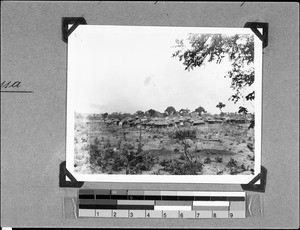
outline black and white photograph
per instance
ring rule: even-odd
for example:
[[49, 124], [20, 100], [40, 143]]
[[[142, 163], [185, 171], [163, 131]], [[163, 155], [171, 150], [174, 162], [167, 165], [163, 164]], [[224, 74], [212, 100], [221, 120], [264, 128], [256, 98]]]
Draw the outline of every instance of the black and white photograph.
[[80, 25], [68, 38], [67, 90], [67, 168], [79, 181], [190, 183], [247, 183], [260, 172], [261, 160], [261, 125], [262, 45], [261, 40], [248, 28], [217, 28], [133, 26], [106, 26]]

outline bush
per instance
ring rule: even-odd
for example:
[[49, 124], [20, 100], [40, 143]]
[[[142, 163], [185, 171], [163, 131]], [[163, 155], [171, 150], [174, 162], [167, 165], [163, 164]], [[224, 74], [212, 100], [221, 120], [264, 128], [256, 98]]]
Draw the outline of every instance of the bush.
[[142, 146], [140, 146], [135, 150], [133, 145], [129, 144], [125, 144], [121, 150], [121, 154], [124, 158], [124, 165], [126, 169], [126, 174], [137, 174], [142, 172], [143, 171], [147, 171], [151, 169], [155, 163], [157, 159], [150, 155], [145, 155], [145, 154], [142, 149]]
[[222, 175], [223, 174], [223, 170], [219, 171], [218, 170], [217, 175]]
[[237, 162], [237, 161], [232, 158], [231, 157], [228, 163], [227, 162], [227, 167], [238, 167]]
[[106, 142], [104, 148], [100, 144], [100, 140], [96, 137], [93, 142], [89, 144], [90, 160], [91, 167], [98, 166], [101, 168], [101, 173], [107, 173], [112, 174], [120, 171], [125, 169], [127, 174], [137, 174], [143, 171], [148, 171], [153, 167], [157, 160], [157, 158], [145, 153], [142, 149], [142, 144], [137, 147], [129, 143], [122, 143], [120, 139], [117, 144], [118, 149], [112, 147], [109, 141]]
[[174, 150], [175, 153], [178, 153], [179, 151], [178, 147], [177, 146]]
[[197, 175], [202, 172], [203, 168], [203, 164], [199, 163], [195, 161], [191, 164], [189, 162], [183, 161], [176, 159], [170, 161], [165, 165], [164, 170], [165, 171], [169, 172], [172, 175]]
[[90, 158], [90, 163], [93, 164], [98, 164], [98, 158], [102, 158], [103, 156], [102, 152], [100, 148], [100, 140], [96, 137], [92, 143], [91, 142], [89, 146]]
[[171, 162], [171, 160], [169, 160], [164, 159], [158, 163], [162, 166], [165, 166]]
[[203, 163], [206, 164], [210, 164], [211, 163], [211, 159], [208, 157], [206, 158], [205, 158]]
[[231, 168], [230, 169], [230, 175], [234, 175], [238, 174], [238, 172], [237, 168], [233, 167]]
[[183, 140], [187, 138], [191, 139], [195, 139], [196, 137], [196, 130], [194, 129], [179, 129], [177, 130], [176, 130], [172, 132], [169, 133], [171, 134], [169, 134], [171, 138], [176, 139]]
[[223, 158], [221, 157], [217, 157], [215, 158], [216, 162], [221, 163], [223, 162]]
[[243, 163], [240, 168], [242, 171], [247, 171], [248, 167], [246, 167]]

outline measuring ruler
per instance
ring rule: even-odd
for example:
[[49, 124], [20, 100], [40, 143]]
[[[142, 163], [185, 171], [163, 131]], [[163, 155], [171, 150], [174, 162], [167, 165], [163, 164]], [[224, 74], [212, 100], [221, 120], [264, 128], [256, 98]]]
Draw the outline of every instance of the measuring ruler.
[[246, 218], [246, 192], [221, 192], [199, 191], [164, 191], [124, 190], [81, 189], [78, 194], [78, 217], [85, 217], [120, 218]]

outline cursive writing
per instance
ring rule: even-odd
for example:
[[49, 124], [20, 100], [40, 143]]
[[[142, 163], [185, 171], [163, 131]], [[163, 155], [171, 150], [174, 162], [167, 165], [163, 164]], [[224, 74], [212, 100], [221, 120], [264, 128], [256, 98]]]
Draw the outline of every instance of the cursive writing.
[[19, 88], [21, 84], [21, 82], [19, 81], [2, 81], [1, 84], [1, 89], [14, 88]]

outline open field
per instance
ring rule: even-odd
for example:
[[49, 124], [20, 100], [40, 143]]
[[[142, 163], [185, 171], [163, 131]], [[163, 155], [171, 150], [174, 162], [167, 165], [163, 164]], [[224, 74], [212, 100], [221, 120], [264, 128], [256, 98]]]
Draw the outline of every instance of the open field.
[[225, 122], [210, 124], [206, 122], [200, 125], [187, 127], [162, 127], [164, 128], [135, 126], [135, 127], [126, 126], [126, 127], [113, 124], [108, 124], [103, 121], [94, 122], [84, 119], [75, 119], [75, 171], [85, 174], [141, 174], [164, 175], [230, 175], [242, 174], [247, 175], [254, 174], [254, 129], [248, 129], [249, 124], [234, 124]]

